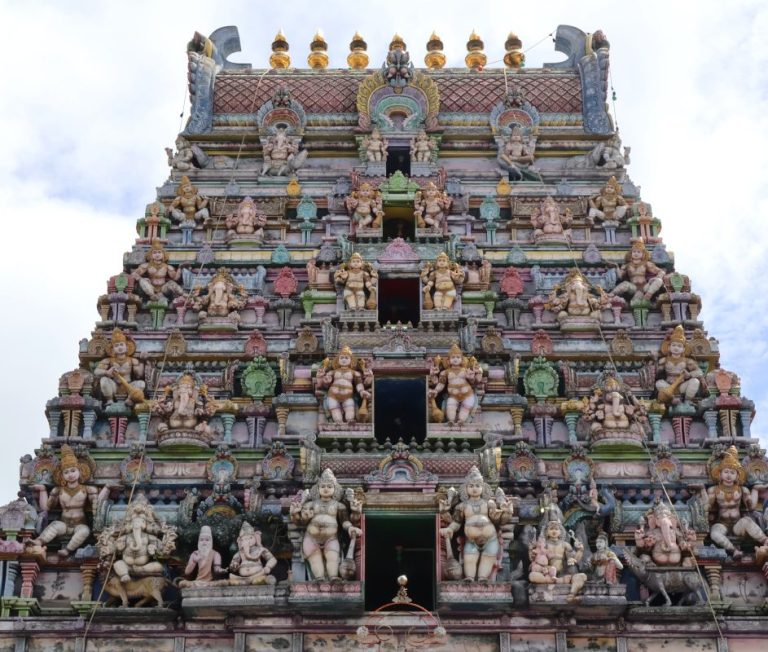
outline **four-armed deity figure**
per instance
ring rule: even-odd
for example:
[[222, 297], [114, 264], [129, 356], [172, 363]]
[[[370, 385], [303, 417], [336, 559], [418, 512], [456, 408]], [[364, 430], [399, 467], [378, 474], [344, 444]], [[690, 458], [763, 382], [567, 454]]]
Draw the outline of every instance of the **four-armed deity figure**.
[[423, 307], [428, 310], [448, 310], [452, 308], [458, 294], [458, 287], [464, 282], [465, 270], [458, 264], [450, 260], [445, 252], [441, 252], [437, 257], [434, 263], [427, 263], [422, 270], [421, 275], [423, 298]]
[[[318, 370], [316, 377], [317, 388], [323, 389], [327, 388], [326, 403], [329, 412], [334, 423], [339, 424], [355, 422], [363, 413], [367, 412], [367, 402], [371, 397], [371, 393], [366, 387], [372, 384], [372, 372], [366, 368], [362, 360], [357, 360], [353, 355], [351, 350], [345, 346], [339, 352], [335, 360], [325, 359]], [[357, 407], [355, 401], [355, 393], [361, 398], [361, 406]]]
[[353, 253], [348, 262], [341, 265], [334, 275], [334, 280], [337, 285], [343, 288], [343, 297], [346, 308], [351, 311], [366, 310], [375, 310], [377, 306], [378, 280], [378, 274], [375, 268], [369, 263], [365, 262], [359, 253]]

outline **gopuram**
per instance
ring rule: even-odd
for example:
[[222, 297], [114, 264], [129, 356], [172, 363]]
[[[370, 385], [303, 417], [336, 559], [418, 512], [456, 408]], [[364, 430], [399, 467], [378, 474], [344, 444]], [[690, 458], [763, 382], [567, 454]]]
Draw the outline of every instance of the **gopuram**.
[[735, 373], [720, 367], [718, 346], [699, 320], [701, 298], [660, 237], [662, 220], [687, 216], [657, 216], [628, 175], [629, 157], [605, 105], [611, 46], [604, 34], [560, 25], [554, 46], [566, 59], [539, 69], [525, 69], [522, 41], [510, 33], [502, 67], [490, 68], [481, 37], [470, 35], [464, 69], [447, 69], [440, 37], [430, 36], [422, 68], [397, 34], [386, 52], [369, 53], [359, 33], [351, 41], [347, 67], [330, 70], [325, 39], [316, 34], [304, 69], [292, 68], [288, 40], [278, 32], [266, 70], [228, 61], [241, 45], [234, 26], [194, 35], [187, 48], [191, 116], [168, 153], [170, 176], [146, 204], [132, 249], [105, 276], [95, 327], [45, 408], [50, 428], [38, 448], [21, 460], [19, 497], [0, 509], [0, 652], [224, 652], [435, 649], [519, 652], [702, 650], [740, 652], [764, 649], [768, 628], [768, 459], [750, 431], [754, 408]]

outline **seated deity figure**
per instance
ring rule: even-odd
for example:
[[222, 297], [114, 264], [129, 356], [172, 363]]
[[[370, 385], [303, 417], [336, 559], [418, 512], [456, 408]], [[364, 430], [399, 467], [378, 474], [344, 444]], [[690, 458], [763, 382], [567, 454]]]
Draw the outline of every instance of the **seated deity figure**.
[[596, 218], [605, 222], [618, 222], [624, 218], [629, 207], [621, 193], [621, 188], [615, 177], [611, 177], [598, 195], [589, 199], [589, 207], [588, 218], [592, 220]]
[[623, 565], [618, 557], [609, 547], [608, 536], [604, 533], [600, 533], [597, 537], [595, 542], [596, 550], [592, 554], [590, 558], [590, 564], [592, 568], [592, 580], [601, 581], [610, 585], [615, 585], [619, 583], [619, 572], [623, 569]]
[[458, 293], [458, 287], [463, 284], [465, 276], [465, 270], [455, 262], [451, 262], [446, 253], [442, 251], [437, 257], [434, 263], [427, 263], [422, 270], [420, 276], [423, 285], [422, 289], [423, 295], [423, 308], [429, 310], [451, 310]]
[[473, 466], [468, 473], [458, 493], [460, 501], [454, 505], [455, 497], [455, 490], [449, 491], [447, 499], [439, 502], [439, 510], [444, 521], [449, 520], [448, 526], [440, 528], [440, 535], [447, 539], [446, 545], [451, 546], [451, 541], [461, 530], [464, 538], [462, 553], [464, 580], [486, 582], [492, 580], [499, 565], [501, 553], [501, 538], [498, 530], [499, 526], [510, 522], [513, 515], [513, 503], [500, 491], [494, 496], [490, 487], [484, 480], [479, 470]]
[[153, 404], [152, 413], [161, 417], [162, 421], [157, 427], [158, 434], [170, 431], [193, 431], [211, 438], [214, 434], [207, 421], [214, 415], [219, 407], [219, 403], [211, 399], [208, 394], [208, 388], [192, 372], [188, 371], [181, 374], [173, 385], [167, 386], [164, 391], [164, 396]]
[[347, 210], [357, 228], [376, 228], [380, 227], [384, 215], [380, 190], [374, 190], [369, 183], [365, 182], [355, 191], [345, 198], [344, 202]]
[[649, 301], [663, 288], [664, 271], [650, 261], [650, 253], [646, 248], [642, 239], [634, 239], [631, 248], [625, 257], [625, 264], [618, 269], [617, 276], [620, 283], [609, 293], [613, 296], [630, 296], [632, 301], [644, 300]]
[[639, 528], [634, 533], [637, 552], [641, 553], [641, 560], [661, 566], [690, 566], [694, 563], [691, 557], [692, 551], [692, 546], [696, 541], [696, 533], [682, 524], [667, 503], [663, 501], [658, 501], [653, 508], [645, 514]]
[[308, 156], [307, 150], [299, 150], [300, 138], [289, 135], [286, 127], [276, 127], [275, 133], [268, 137], [263, 147], [263, 156], [264, 160], [261, 172], [261, 176], [287, 176], [302, 167]]
[[533, 165], [537, 138], [534, 134], [525, 142], [522, 130], [516, 123], [509, 131], [508, 135], [502, 136], [498, 147], [497, 160], [501, 167], [508, 172], [510, 179], [514, 181], [525, 180], [540, 180], [540, 176]]
[[592, 392], [583, 411], [590, 424], [590, 430], [594, 439], [600, 437], [610, 437], [625, 438], [629, 436], [642, 441], [644, 435], [643, 424], [647, 421], [646, 408], [641, 402], [637, 400], [628, 387], [617, 378], [615, 374], [608, 372], [605, 378], [594, 387]]
[[200, 311], [198, 316], [202, 319], [208, 317], [222, 317], [239, 318], [239, 310], [245, 307], [248, 296], [247, 290], [233, 279], [227, 268], [221, 267], [204, 289], [196, 287], [193, 297], [193, 307]]
[[276, 578], [270, 574], [278, 561], [269, 550], [262, 545], [261, 532], [255, 529], [247, 521], [242, 524], [237, 540], [237, 546], [238, 550], [233, 557], [229, 565], [230, 574], [229, 579], [229, 584], [248, 584], [252, 585], [267, 584], [275, 584]]
[[51, 521], [39, 535], [27, 543], [28, 547], [44, 546], [57, 539], [65, 539], [66, 542], [58, 552], [59, 557], [65, 558], [72, 554], [86, 542], [91, 532], [87, 522], [85, 509], [89, 504], [94, 512], [98, 511], [98, 506], [109, 496], [109, 487], [105, 486], [99, 491], [96, 487], [86, 484], [91, 477], [94, 468], [85, 460], [78, 459], [70, 446], [64, 444], [61, 449], [60, 461], [55, 468], [53, 478], [57, 486], [48, 494], [45, 484], [34, 485], [33, 489], [37, 494], [39, 510], [44, 512], [61, 507], [61, 518]]
[[147, 298], [153, 302], [166, 301], [183, 294], [183, 289], [178, 283], [182, 277], [182, 265], [179, 269], [175, 269], [167, 263], [168, 255], [159, 241], [155, 239], [145, 256], [145, 262], [138, 266], [132, 275]]
[[[339, 352], [335, 360], [325, 359], [318, 370], [316, 377], [317, 387], [321, 389], [327, 388], [326, 404], [334, 423], [339, 424], [356, 422], [361, 412], [367, 412], [367, 403], [371, 398], [371, 393], [366, 387], [372, 383], [371, 372], [364, 367], [353, 355], [349, 347], [345, 346]], [[356, 408], [355, 397], [356, 392], [362, 401], [360, 408]]]
[[600, 323], [602, 309], [608, 307], [607, 296], [599, 286], [592, 286], [577, 268], [573, 268], [562, 282], [554, 287], [549, 296], [545, 307], [554, 313], [558, 321], [562, 327], [576, 323], [592, 324], [596, 325]]
[[[536, 560], [536, 566], [531, 566], [529, 573], [529, 581], [533, 584], [570, 584], [569, 600], [574, 600], [582, 590], [587, 580], [587, 574], [574, 571], [584, 555], [583, 544], [577, 539], [573, 538], [573, 546], [568, 542], [565, 528], [559, 520], [551, 520], [545, 524], [539, 537], [543, 542], [534, 540], [530, 543], [529, 552], [531, 561]], [[540, 570], [543, 566], [547, 570]], [[542, 563], [547, 560], [546, 566]], [[551, 570], [554, 569], [554, 578]]]
[[306, 527], [302, 545], [302, 553], [307, 563], [313, 579], [340, 581], [340, 568], [342, 549], [339, 537], [339, 527], [343, 530], [352, 541], [349, 545], [354, 545], [354, 540], [362, 535], [362, 530], [357, 526], [361, 523], [362, 503], [354, 498], [347, 502], [343, 502], [344, 491], [331, 470], [326, 468], [322, 473], [317, 483], [309, 490], [301, 493], [290, 505], [290, 516], [292, 521]]
[[196, 158], [195, 153], [191, 145], [183, 136], [179, 135], [176, 139], [175, 143], [176, 151], [175, 155], [171, 148], [165, 148], [166, 153], [169, 166], [176, 170], [183, 172], [189, 171], [195, 168]]
[[211, 526], [203, 525], [200, 530], [197, 549], [191, 553], [184, 571], [185, 578], [190, 578], [194, 575], [194, 579], [182, 579], [179, 583], [180, 588], [195, 587], [202, 587], [214, 585], [219, 577], [223, 576], [222, 559], [220, 553], [214, 549]]
[[573, 218], [571, 210], [567, 208], [561, 212], [560, 208], [550, 195], [542, 203], [531, 212], [531, 222], [534, 229], [533, 234], [534, 242], [546, 241], [553, 242], [570, 242], [572, 235], [571, 226]]
[[112, 335], [107, 358], [102, 359], [97, 365], [93, 374], [101, 395], [107, 406], [118, 400], [123, 400], [127, 406], [142, 402], [144, 398], [144, 365], [138, 358], [132, 357], [136, 348], [135, 342], [118, 328], [114, 328]]
[[334, 282], [343, 288], [343, 297], [347, 309], [352, 311], [365, 310], [375, 310], [377, 306], [378, 282], [378, 274], [375, 268], [369, 263], [365, 262], [359, 253], [353, 253], [348, 262], [341, 265], [334, 275]]
[[446, 393], [444, 415], [447, 422], [461, 424], [468, 420], [477, 403], [477, 397], [473, 387], [479, 385], [482, 380], [482, 369], [477, 362], [474, 357], [466, 358], [455, 342], [448, 353], [446, 360], [436, 360], [437, 365], [442, 367], [437, 376], [431, 376], [433, 384], [427, 393], [430, 399], [437, 398], [444, 392]]
[[442, 231], [447, 218], [447, 213], [451, 206], [452, 200], [448, 194], [438, 189], [433, 182], [429, 182], [425, 188], [416, 192], [415, 200], [414, 204], [415, 208], [414, 214], [418, 228], [428, 228], [434, 231]]
[[690, 404], [696, 396], [701, 386], [703, 372], [694, 359], [688, 356], [690, 349], [685, 336], [685, 332], [682, 326], [678, 325], [671, 334], [661, 344], [661, 357], [658, 362], [659, 378], [656, 382], [659, 401], [673, 405]]
[[248, 235], [257, 240], [263, 239], [264, 235], [264, 228], [267, 222], [267, 218], [265, 214], [259, 210], [254, 201], [251, 197], [245, 197], [234, 212], [229, 215], [226, 220], [227, 234], [228, 238], [235, 237], [241, 235]]
[[714, 544], [726, 550], [735, 560], [743, 557], [743, 551], [737, 548], [728, 536], [732, 535], [753, 541], [759, 546], [758, 557], [765, 559], [768, 554], [768, 536], [751, 516], [760, 506], [759, 493], [768, 487], [763, 484], [754, 484], [751, 490], [745, 486], [747, 474], [739, 459], [737, 449], [733, 445], [720, 457], [714, 457], [708, 464], [710, 478], [717, 484], [702, 491], [702, 497], [708, 508], [711, 523], [710, 538]]
[[411, 160], [415, 162], [428, 163], [432, 161], [433, 153], [436, 149], [435, 143], [428, 136], [425, 130], [421, 129], [415, 138], [412, 138], [410, 142], [410, 148]]
[[194, 228], [197, 221], [209, 218], [208, 199], [200, 194], [197, 189], [191, 182], [188, 176], [183, 176], [176, 191], [177, 195], [170, 205], [170, 211], [172, 216], [180, 222], [181, 227]]
[[369, 136], [365, 136], [362, 141], [362, 146], [365, 151], [367, 162], [384, 162], [387, 158], [388, 142], [381, 134], [379, 128], [374, 128]]

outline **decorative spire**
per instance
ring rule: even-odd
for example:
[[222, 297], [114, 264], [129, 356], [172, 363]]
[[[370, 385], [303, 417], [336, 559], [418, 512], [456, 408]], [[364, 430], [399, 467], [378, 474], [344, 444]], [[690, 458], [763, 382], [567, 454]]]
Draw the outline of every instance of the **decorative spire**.
[[271, 68], [280, 70], [287, 69], [290, 65], [290, 56], [288, 55], [289, 45], [281, 28], [275, 37], [275, 39], [272, 44], [272, 54], [269, 59], [269, 61]]
[[318, 29], [310, 45], [310, 49], [311, 51], [307, 59], [308, 65], [315, 70], [321, 70], [327, 68], [329, 61], [327, 53], [328, 47], [320, 29]]
[[525, 56], [522, 50], [522, 42], [517, 35], [512, 32], [510, 32], [505, 43], [505, 47], [506, 53], [504, 57], [504, 62], [507, 67], [514, 69], [518, 69], [524, 66], [525, 60]]
[[473, 29], [466, 46], [468, 53], [465, 58], [465, 62], [468, 68], [476, 70], [479, 70], [483, 68], [487, 62], [487, 57], [483, 51], [484, 45], [482, 40]]
[[356, 31], [350, 43], [350, 53], [347, 58], [347, 62], [350, 68], [357, 70], [363, 70], [368, 67], [369, 59], [368, 55], [366, 54], [367, 48], [367, 43], [360, 34]]
[[429, 69], [436, 70], [442, 69], [445, 65], [446, 61], [446, 57], [442, 50], [444, 46], [442, 41], [438, 35], [433, 31], [427, 43], [427, 54], [424, 59], [425, 63]]
[[406, 44], [401, 36], [397, 33], [395, 33], [389, 46], [390, 51], [398, 48], [404, 51], [407, 50]]

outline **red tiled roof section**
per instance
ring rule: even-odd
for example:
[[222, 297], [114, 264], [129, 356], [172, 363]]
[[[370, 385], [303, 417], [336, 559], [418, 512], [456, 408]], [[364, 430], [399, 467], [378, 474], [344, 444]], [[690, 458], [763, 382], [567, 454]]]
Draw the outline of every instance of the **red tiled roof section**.
[[[262, 77], [256, 75], [220, 74], [215, 81], [214, 113], [253, 113], [271, 97], [279, 83], [289, 87], [294, 99], [301, 103], [307, 113], [355, 113], [358, 86], [364, 77], [357, 75], [266, 75]], [[486, 74], [431, 74], [440, 88], [440, 112], [489, 112], [505, 95], [504, 75], [495, 72]], [[523, 90], [526, 98], [539, 112], [580, 113], [582, 108], [580, 79], [577, 74], [560, 74], [545, 73], [532, 75], [509, 75], [509, 85], [515, 84]]]

